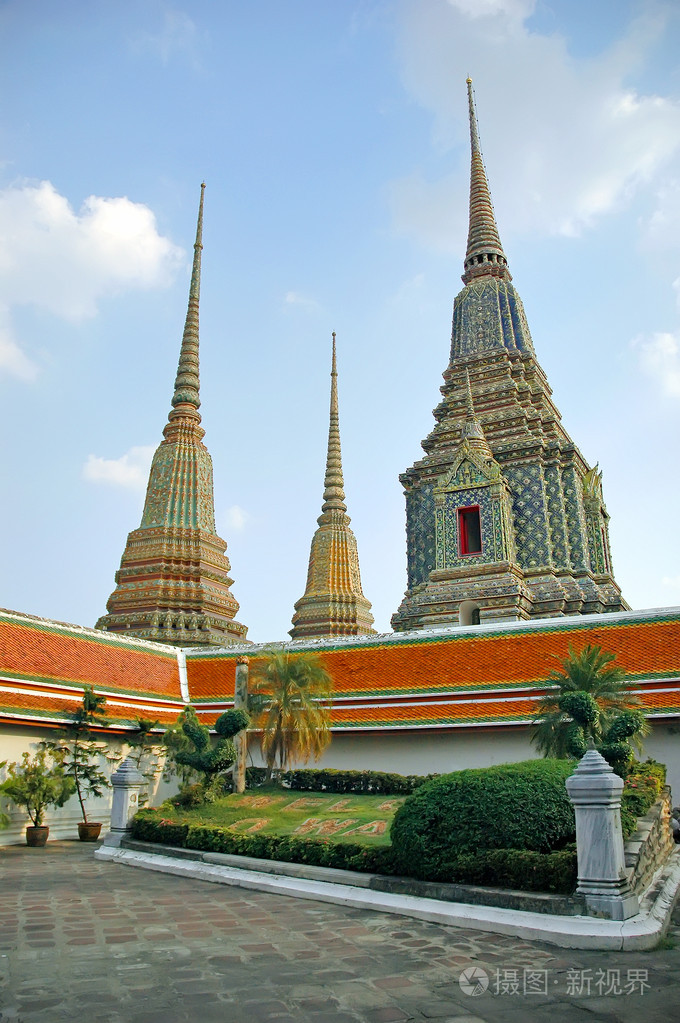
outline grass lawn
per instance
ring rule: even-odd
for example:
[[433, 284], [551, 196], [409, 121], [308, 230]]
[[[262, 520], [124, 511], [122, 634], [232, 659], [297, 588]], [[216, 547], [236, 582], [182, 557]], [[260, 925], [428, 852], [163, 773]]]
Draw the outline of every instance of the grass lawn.
[[156, 810], [160, 817], [178, 824], [203, 825], [223, 828], [234, 834], [323, 838], [333, 842], [348, 841], [368, 846], [388, 846], [390, 825], [393, 816], [406, 797], [378, 795], [349, 795], [308, 792], [295, 792], [275, 786], [268, 786], [251, 790], [242, 795], [229, 795], [215, 802], [190, 809], [177, 809], [168, 802]]

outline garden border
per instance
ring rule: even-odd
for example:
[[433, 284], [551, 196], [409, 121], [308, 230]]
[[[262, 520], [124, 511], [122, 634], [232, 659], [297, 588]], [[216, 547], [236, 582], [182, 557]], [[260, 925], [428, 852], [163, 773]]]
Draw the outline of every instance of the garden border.
[[664, 935], [680, 890], [680, 849], [674, 851], [663, 868], [657, 872], [641, 901], [641, 913], [622, 922], [583, 916], [565, 916], [522, 910], [468, 904], [374, 890], [347, 884], [244, 869], [214, 862], [218, 855], [180, 849], [178, 856], [168, 855], [172, 850], [165, 848], [162, 855], [123, 847], [103, 846], [94, 853], [96, 859], [144, 869], [276, 894], [395, 914], [436, 923], [516, 936], [530, 940], [541, 940], [566, 948], [632, 951], [654, 948]]

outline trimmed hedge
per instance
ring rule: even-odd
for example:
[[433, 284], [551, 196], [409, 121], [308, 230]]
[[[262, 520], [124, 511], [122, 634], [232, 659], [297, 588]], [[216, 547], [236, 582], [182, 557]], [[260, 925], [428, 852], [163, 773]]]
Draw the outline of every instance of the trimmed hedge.
[[[427, 781], [439, 775], [433, 774], [422, 776], [413, 775], [405, 776], [387, 772], [326, 769], [298, 769], [282, 772], [275, 772], [274, 780], [283, 786], [295, 791], [310, 791], [346, 794], [409, 795]], [[246, 775], [248, 787], [260, 785], [265, 781], [266, 769], [252, 767], [247, 769]]]
[[566, 848], [556, 852], [544, 853], [526, 850], [504, 849], [484, 850], [474, 854], [461, 855], [443, 866], [440, 877], [431, 876], [427, 879], [456, 883], [514, 889], [525, 891], [570, 894], [574, 891], [577, 881], [577, 856], [575, 848]]
[[132, 821], [131, 830], [132, 837], [140, 840], [190, 849], [330, 867], [367, 872], [390, 873], [391, 850], [387, 847], [372, 848], [350, 843], [334, 843], [316, 839], [297, 838], [286, 836], [238, 835], [216, 826], [177, 824], [154, 816], [154, 810], [140, 810]]
[[514, 764], [459, 771], [429, 781], [408, 798], [395, 814], [391, 829], [392, 846], [396, 863], [400, 870], [425, 880], [440, 879], [452, 860], [467, 854], [478, 854], [480, 850], [527, 850], [539, 853], [548, 853], [561, 849], [575, 838], [574, 811], [566, 793], [565, 782], [574, 769], [574, 762], [554, 760], [533, 760]]
[[[153, 812], [141, 810], [132, 822], [132, 836], [140, 840], [203, 851], [214, 852], [386, 875], [398, 874], [391, 848], [371, 848], [349, 843], [333, 843], [320, 840], [279, 836], [238, 835], [218, 827], [181, 825], [151, 816]], [[501, 849], [456, 857], [426, 879], [432, 881], [511, 888], [529, 891], [567, 893], [573, 891], [576, 881], [576, 852], [571, 849], [549, 854]]]
[[134, 817], [130, 828], [132, 837], [139, 840], [153, 842], [171, 846], [184, 847], [190, 825], [176, 823], [167, 819], [159, 818], [152, 808], [140, 810]]
[[434, 775], [420, 776], [404, 776], [394, 773], [374, 771], [334, 770], [316, 770], [300, 769], [287, 772], [284, 777], [291, 790], [302, 791], [317, 791], [347, 794], [410, 795], [426, 782], [438, 776]]

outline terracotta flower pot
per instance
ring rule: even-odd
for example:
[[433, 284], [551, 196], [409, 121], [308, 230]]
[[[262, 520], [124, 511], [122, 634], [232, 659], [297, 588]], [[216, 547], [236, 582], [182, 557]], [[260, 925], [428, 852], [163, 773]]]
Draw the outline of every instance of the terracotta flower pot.
[[49, 826], [43, 826], [26, 826], [26, 842], [29, 847], [45, 847], [49, 833]]
[[79, 822], [78, 827], [79, 839], [82, 841], [97, 841], [99, 837], [102, 826], [101, 822]]

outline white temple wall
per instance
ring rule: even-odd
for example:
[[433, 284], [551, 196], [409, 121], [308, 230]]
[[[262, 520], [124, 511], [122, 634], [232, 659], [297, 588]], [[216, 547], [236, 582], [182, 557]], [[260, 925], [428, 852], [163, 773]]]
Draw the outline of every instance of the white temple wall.
[[[0, 761], [19, 762], [25, 750], [34, 755], [40, 741], [58, 738], [54, 728], [22, 725], [1, 725], [0, 730]], [[77, 796], [73, 795], [62, 808], [48, 807], [43, 822], [50, 827], [50, 839], [78, 839], [78, 823], [83, 820]], [[10, 826], [0, 830], [0, 846], [25, 841], [25, 827], [31, 823], [25, 811], [0, 798], [0, 806], [10, 817]], [[85, 802], [88, 819], [103, 823], [102, 835], [109, 827], [112, 797], [112, 790], [108, 788], [100, 799], [89, 797]], [[149, 802], [153, 804], [161, 802], [177, 791], [177, 784], [163, 782], [161, 777], [152, 784]], [[128, 749], [123, 736], [111, 735], [97, 737], [97, 741], [106, 741], [112, 753], [123, 759]], [[115, 768], [102, 759], [99, 764], [108, 777]], [[6, 770], [0, 768], [0, 781], [7, 777]]]
[[446, 773], [466, 768], [487, 766], [530, 759], [537, 755], [529, 741], [528, 727], [511, 726], [506, 728], [475, 728], [451, 730], [428, 730], [404, 732], [386, 729], [380, 732], [334, 733], [332, 743], [320, 761], [307, 766], [361, 770], [369, 769], [406, 774]]
[[[538, 754], [530, 741], [530, 726], [515, 726], [477, 727], [451, 730], [402, 732], [395, 730], [376, 732], [334, 733], [331, 745], [318, 762], [310, 762], [309, 767], [361, 770], [370, 769], [406, 774], [444, 773], [469, 768], [482, 767], [537, 758]], [[674, 804], [680, 803], [680, 718], [677, 723], [665, 721], [651, 721], [652, 731], [645, 739], [643, 753], [638, 757], [643, 760], [650, 756], [667, 766], [667, 782], [671, 787]]]
[[[330, 747], [319, 761], [310, 763], [308, 767], [360, 770], [370, 769], [405, 774], [444, 773], [461, 769], [494, 765], [535, 758], [537, 754], [530, 742], [529, 726], [498, 727], [402, 732], [395, 731], [335, 733]], [[673, 804], [680, 803], [680, 721], [652, 721], [652, 732], [645, 740], [643, 758], [650, 756], [667, 765], [667, 781], [671, 785]], [[5, 726], [0, 727], [0, 760], [18, 761], [25, 750], [34, 753], [41, 739], [54, 738], [55, 729], [38, 726]], [[50, 827], [50, 838], [77, 839], [77, 825], [81, 818], [77, 797], [73, 796], [63, 808], [47, 810], [45, 821]], [[0, 805], [10, 813], [11, 825], [0, 832], [0, 845], [23, 842], [25, 825], [31, 822], [24, 812], [3, 801]], [[109, 827], [112, 792], [109, 788], [101, 799], [89, 799], [86, 804], [89, 817], [103, 823], [103, 834]], [[152, 789], [150, 803], [155, 806], [177, 791], [176, 784], [158, 779]], [[128, 751], [122, 736], [113, 735], [107, 738], [111, 749], [122, 756]], [[261, 764], [257, 743], [252, 742], [249, 762]], [[7, 775], [0, 771], [0, 780]], [[111, 768], [104, 764], [108, 774]]]

